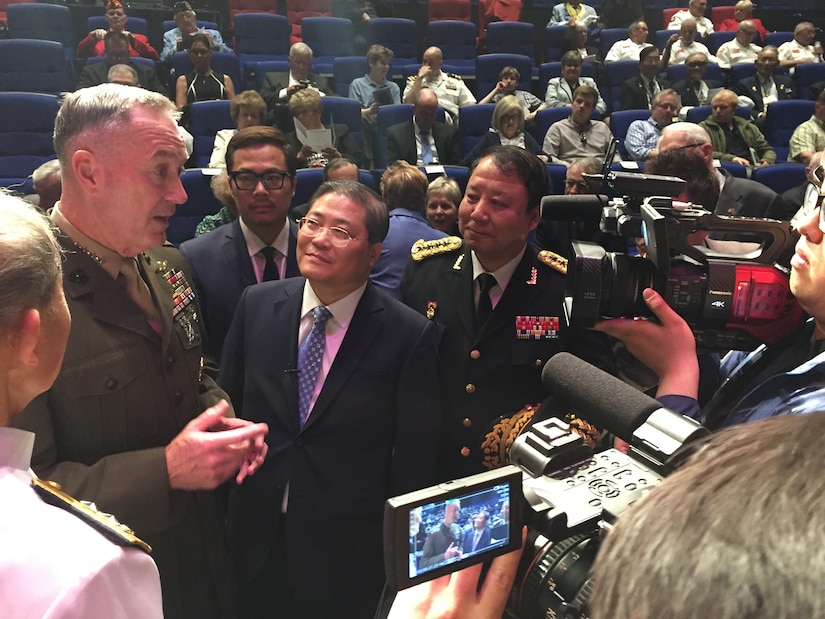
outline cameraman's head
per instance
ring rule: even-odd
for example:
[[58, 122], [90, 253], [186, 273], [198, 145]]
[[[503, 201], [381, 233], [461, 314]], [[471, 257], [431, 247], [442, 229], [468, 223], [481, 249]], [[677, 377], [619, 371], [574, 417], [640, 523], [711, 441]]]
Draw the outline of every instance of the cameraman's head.
[[[686, 190], [679, 198], [712, 210], [719, 200], [720, 188], [714, 168], [708, 165], [707, 148], [712, 154], [712, 145], [701, 140], [708, 138], [703, 128], [691, 123], [677, 123], [664, 128], [660, 143], [660, 152], [646, 166], [646, 173], [650, 174], [680, 177], [686, 181]], [[666, 140], [665, 132], [678, 125], [690, 125], [685, 132], [681, 130], [668, 135]], [[661, 150], [663, 143], [665, 148]]]
[[603, 545], [594, 567], [595, 585], [589, 606], [592, 619], [741, 619], [790, 619], [825, 616], [825, 595], [821, 594], [825, 571], [825, 546], [821, 541], [825, 515], [821, 502], [825, 487], [825, 455], [821, 438], [825, 432], [825, 414], [815, 414], [779, 417], [734, 427], [713, 437], [708, 446], [621, 517]]

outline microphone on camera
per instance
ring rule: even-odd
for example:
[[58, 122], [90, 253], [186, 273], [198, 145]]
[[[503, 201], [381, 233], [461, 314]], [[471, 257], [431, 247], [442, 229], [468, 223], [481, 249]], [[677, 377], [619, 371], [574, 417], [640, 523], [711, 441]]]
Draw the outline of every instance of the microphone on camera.
[[608, 203], [609, 198], [605, 195], [587, 194], [579, 194], [577, 195], [549, 195], [542, 198], [541, 205], [542, 218], [551, 221], [592, 221], [599, 222], [604, 208]]
[[636, 447], [655, 457], [666, 459], [681, 445], [709, 433], [707, 429], [693, 420], [665, 408], [657, 401], [615, 377], [569, 353], [559, 352], [549, 360], [542, 371], [542, 382], [545, 387], [561, 397], [578, 410], [581, 417], [599, 427], [607, 430]]

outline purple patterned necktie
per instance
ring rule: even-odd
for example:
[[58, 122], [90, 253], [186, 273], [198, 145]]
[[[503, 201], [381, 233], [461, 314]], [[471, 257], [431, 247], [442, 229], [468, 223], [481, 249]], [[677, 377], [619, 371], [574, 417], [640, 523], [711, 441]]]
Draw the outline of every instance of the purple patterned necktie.
[[318, 306], [313, 309], [313, 326], [310, 333], [299, 348], [298, 358], [299, 380], [298, 384], [299, 396], [299, 409], [301, 428], [306, 423], [309, 413], [310, 405], [320, 369], [325, 345], [325, 325], [332, 315], [326, 307]]

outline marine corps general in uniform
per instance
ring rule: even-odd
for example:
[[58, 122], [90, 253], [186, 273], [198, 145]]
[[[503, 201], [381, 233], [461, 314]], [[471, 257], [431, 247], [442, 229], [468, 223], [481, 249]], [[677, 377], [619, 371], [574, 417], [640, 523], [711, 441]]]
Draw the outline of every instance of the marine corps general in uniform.
[[476, 99], [460, 76], [453, 74], [448, 74], [441, 71], [443, 62], [441, 49], [434, 47], [429, 47], [423, 55], [423, 63], [417, 74], [408, 78], [403, 95], [404, 103], [414, 103], [417, 92], [422, 88], [429, 88], [436, 92], [439, 104], [447, 113], [447, 121], [453, 124], [457, 123], [459, 108], [476, 103]]
[[[486, 455], [482, 445], [500, 417], [514, 417], [526, 404], [539, 404], [549, 395], [541, 382], [541, 372], [549, 357], [565, 349], [605, 369], [613, 370], [612, 358], [606, 341], [600, 334], [567, 328], [563, 322], [564, 277], [562, 263], [550, 252], [536, 252], [527, 242], [528, 233], [539, 222], [539, 201], [548, 189], [546, 166], [534, 155], [514, 146], [497, 147], [475, 162], [459, 212], [459, 224], [465, 240], [454, 237], [417, 243], [402, 282], [401, 300], [430, 319], [438, 327], [444, 416], [439, 455], [439, 479], [451, 479], [483, 471]], [[480, 275], [487, 273], [496, 278], [489, 293], [488, 317], [479, 317], [477, 305], [483, 304]]]

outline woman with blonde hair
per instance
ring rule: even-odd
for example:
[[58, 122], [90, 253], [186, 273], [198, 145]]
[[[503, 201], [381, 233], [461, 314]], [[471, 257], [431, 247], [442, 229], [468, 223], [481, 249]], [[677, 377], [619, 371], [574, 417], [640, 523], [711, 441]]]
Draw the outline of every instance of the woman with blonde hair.
[[518, 99], [513, 95], [508, 95], [499, 100], [493, 112], [490, 131], [479, 141], [463, 161], [463, 165], [468, 167], [490, 147], [502, 145], [513, 145], [529, 151], [537, 155], [546, 162], [547, 160], [542, 149], [530, 133], [524, 132], [525, 118], [522, 106]]
[[289, 108], [296, 122], [301, 124], [306, 130], [331, 129], [332, 146], [316, 152], [309, 144], [303, 144], [296, 131], [287, 133], [286, 138], [298, 154], [298, 168], [323, 167], [332, 159], [343, 157], [351, 160], [360, 168], [363, 164], [363, 152], [345, 124], [336, 123], [326, 126], [322, 123], [323, 102], [319, 92], [310, 88], [296, 91], [289, 99]]

